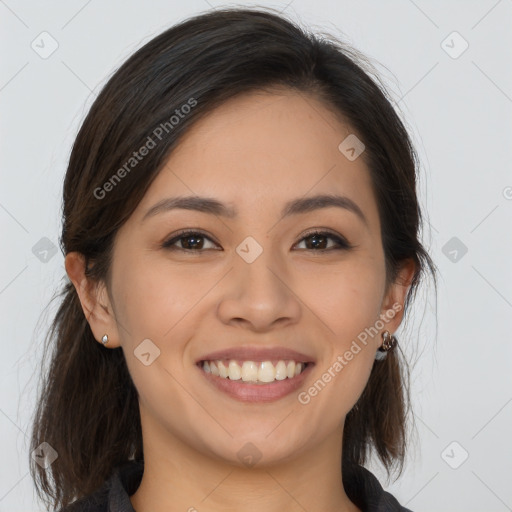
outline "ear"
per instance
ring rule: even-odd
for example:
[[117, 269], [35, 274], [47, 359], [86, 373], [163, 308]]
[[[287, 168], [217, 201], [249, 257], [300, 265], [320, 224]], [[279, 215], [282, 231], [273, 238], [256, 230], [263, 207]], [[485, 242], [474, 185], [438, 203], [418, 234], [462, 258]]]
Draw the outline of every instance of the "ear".
[[386, 324], [384, 330], [388, 330], [392, 334], [397, 330], [402, 321], [404, 312], [404, 305], [407, 294], [410, 288], [413, 277], [416, 269], [416, 265], [412, 259], [408, 259], [403, 262], [394, 282], [389, 285], [389, 288], [384, 298], [381, 311], [381, 315], [386, 315], [382, 318], [387, 318]]
[[96, 340], [100, 342], [105, 334], [109, 335], [107, 348], [115, 348], [120, 346], [117, 324], [105, 283], [93, 281], [85, 275], [85, 259], [83, 255], [77, 252], [69, 252], [65, 258], [65, 269], [76, 290], [80, 300], [84, 314], [90, 326]]

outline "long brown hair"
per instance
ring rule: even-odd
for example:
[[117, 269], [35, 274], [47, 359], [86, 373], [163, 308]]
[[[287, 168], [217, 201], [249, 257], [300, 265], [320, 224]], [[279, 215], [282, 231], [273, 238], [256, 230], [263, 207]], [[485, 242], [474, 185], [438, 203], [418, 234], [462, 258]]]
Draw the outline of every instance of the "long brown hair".
[[[112, 246], [117, 231], [130, 216], [182, 136], [198, 119], [236, 94], [282, 86], [316, 97], [345, 120], [366, 146], [364, 157], [369, 168], [380, 215], [388, 284], [392, 282], [405, 259], [414, 261], [416, 268], [404, 307], [405, 314], [426, 271], [435, 279], [436, 268], [419, 239], [422, 217], [416, 193], [418, 159], [407, 132], [378, 78], [373, 78], [371, 64], [354, 49], [332, 37], [314, 35], [269, 9], [222, 9], [195, 16], [163, 32], [139, 49], [115, 72], [96, 99], [81, 126], [72, 149], [63, 187], [63, 225], [60, 243], [64, 255], [75, 250], [83, 255], [87, 264], [86, 275], [92, 280], [109, 282]], [[144, 460], [138, 398], [121, 348], [105, 350], [94, 338], [73, 285], [67, 279], [58, 298], [61, 302], [46, 340], [44, 357], [51, 356], [48, 368], [41, 381], [31, 438], [31, 451], [46, 441], [59, 455], [47, 469], [28, 461], [39, 497], [57, 509], [98, 489], [117, 465], [132, 459]], [[386, 359], [375, 362], [367, 385], [354, 408], [347, 414], [344, 430], [342, 469], [367, 461], [372, 446], [388, 472], [404, 464], [409, 406], [409, 369], [400, 351], [391, 351]], [[145, 145], [158, 126], [165, 132], [148, 154], [128, 170], [126, 165], [135, 150]], [[123, 180], [113, 178], [124, 165]], [[108, 198], [104, 198], [108, 181]]]

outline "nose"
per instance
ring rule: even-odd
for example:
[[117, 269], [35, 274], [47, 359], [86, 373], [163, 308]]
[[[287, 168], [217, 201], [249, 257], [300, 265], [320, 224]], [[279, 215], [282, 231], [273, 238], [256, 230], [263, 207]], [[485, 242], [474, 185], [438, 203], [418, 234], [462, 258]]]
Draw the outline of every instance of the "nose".
[[227, 325], [241, 325], [255, 332], [262, 332], [277, 327], [298, 322], [302, 313], [302, 307], [299, 299], [292, 289], [289, 272], [268, 256], [270, 251], [264, 251], [253, 263], [248, 263], [241, 258], [235, 261], [234, 267], [227, 276], [228, 282], [217, 309], [217, 313], [221, 321]]

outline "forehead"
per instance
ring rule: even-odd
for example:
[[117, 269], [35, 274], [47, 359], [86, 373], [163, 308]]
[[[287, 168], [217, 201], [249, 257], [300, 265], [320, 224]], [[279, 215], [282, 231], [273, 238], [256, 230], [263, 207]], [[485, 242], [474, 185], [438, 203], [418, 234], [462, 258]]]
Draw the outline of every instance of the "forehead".
[[143, 210], [155, 202], [171, 195], [200, 195], [213, 196], [225, 203], [238, 206], [237, 211], [260, 209], [270, 204], [280, 206], [293, 198], [310, 195], [335, 193], [345, 195], [364, 206], [365, 213], [369, 218], [377, 214], [369, 172], [362, 156], [351, 161], [339, 149], [340, 143], [352, 133], [351, 128], [320, 101], [302, 92], [287, 91], [269, 92], [258, 91], [239, 96], [226, 102], [196, 122], [186, 133], [149, 189], [140, 206]]

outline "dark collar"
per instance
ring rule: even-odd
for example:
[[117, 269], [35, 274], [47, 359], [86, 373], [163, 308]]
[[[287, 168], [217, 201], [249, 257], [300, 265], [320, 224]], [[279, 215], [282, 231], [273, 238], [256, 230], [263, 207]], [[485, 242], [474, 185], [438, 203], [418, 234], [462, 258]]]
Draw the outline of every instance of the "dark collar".
[[[133, 460], [116, 467], [113, 474], [102, 489], [87, 499], [81, 501], [82, 505], [76, 508], [70, 508], [69, 512], [135, 512], [129, 498], [137, 489], [141, 481], [144, 467], [143, 461], [133, 461]], [[348, 497], [364, 512], [412, 512], [402, 506], [392, 495], [384, 490], [375, 476], [368, 470], [361, 466], [355, 466], [349, 471], [344, 471], [343, 478], [343, 484]], [[60, 511], [67, 512], [67, 509]]]
[[358, 465], [343, 471], [343, 485], [346, 493], [350, 500], [364, 512], [411, 512], [410, 510], [400, 505], [394, 496], [384, 490], [376, 477], [369, 470], [362, 466]]

